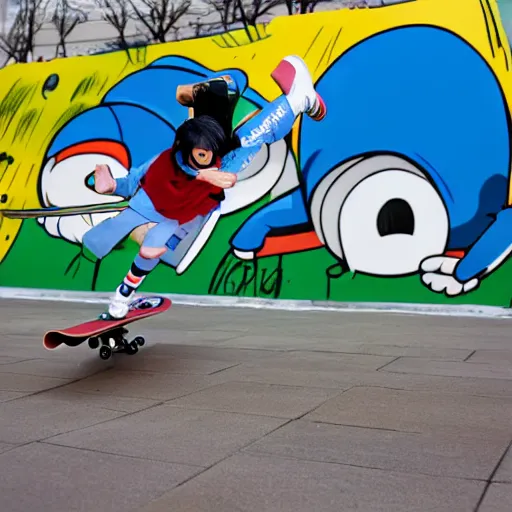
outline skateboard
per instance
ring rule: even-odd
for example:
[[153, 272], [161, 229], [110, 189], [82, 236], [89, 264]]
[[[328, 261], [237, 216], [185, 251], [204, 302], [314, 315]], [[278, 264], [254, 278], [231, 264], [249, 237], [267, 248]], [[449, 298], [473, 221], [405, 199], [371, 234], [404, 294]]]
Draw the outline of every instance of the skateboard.
[[55, 217], [103, 213], [108, 213], [121, 211], [126, 208], [128, 203], [127, 201], [110, 204], [100, 204], [72, 207], [57, 207], [59, 206], [31, 209], [6, 209], [0, 210], [0, 219], [2, 216], [11, 219], [35, 219], [45, 217]]
[[60, 330], [51, 330], [45, 333], [42, 345], [49, 350], [54, 350], [63, 344], [74, 348], [87, 340], [90, 348], [94, 350], [99, 348], [99, 357], [104, 360], [109, 359], [113, 354], [122, 352], [133, 356], [145, 343], [144, 337], [140, 336], [135, 337], [131, 342], [125, 338], [129, 331], [124, 327], [133, 322], [165, 312], [171, 307], [172, 303], [169, 299], [157, 296], [137, 298], [129, 304], [129, 311], [126, 317], [122, 319], [114, 319], [104, 312], [99, 318]]

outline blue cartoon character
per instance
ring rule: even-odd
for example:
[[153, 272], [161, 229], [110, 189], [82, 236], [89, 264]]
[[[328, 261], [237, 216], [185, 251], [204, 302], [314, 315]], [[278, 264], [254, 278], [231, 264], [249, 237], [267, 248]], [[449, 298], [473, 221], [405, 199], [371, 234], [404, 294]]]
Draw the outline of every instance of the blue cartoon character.
[[84, 234], [83, 243], [99, 260], [107, 255], [119, 242], [138, 227], [149, 225], [142, 241], [141, 247], [126, 276], [118, 287], [109, 307], [109, 316], [122, 319], [126, 315], [135, 291], [161, 260], [172, 259], [175, 249], [183, 241], [181, 232], [197, 231], [197, 223], [202, 225], [219, 206], [224, 197], [223, 190], [233, 187], [237, 174], [247, 168], [264, 144], [269, 145], [284, 138], [291, 130], [297, 117], [305, 112], [316, 121], [323, 119], [326, 112], [325, 105], [315, 90], [307, 67], [299, 57], [292, 56], [282, 60], [271, 75], [283, 93], [277, 99], [267, 105], [258, 113], [232, 132], [232, 113], [242, 85], [236, 74], [225, 74], [221, 77], [213, 77], [187, 88], [178, 86], [178, 97], [181, 103], [193, 107], [194, 117], [181, 123], [174, 138], [168, 134], [167, 147], [151, 155], [142, 165], [132, 166], [127, 176], [115, 177], [108, 164], [98, 161], [91, 184], [98, 194], [113, 194], [130, 199], [128, 207], [116, 216], [105, 220]]
[[[253, 214], [238, 230], [231, 243], [237, 257], [250, 260], [259, 256], [286, 252], [288, 245], [297, 251], [324, 245], [346, 270], [377, 276], [400, 276], [420, 274], [423, 284], [433, 291], [454, 296], [475, 290], [481, 281], [507, 259], [512, 249], [512, 208], [507, 204], [511, 164], [509, 111], [500, 83], [486, 60], [459, 36], [441, 28], [410, 25], [374, 35], [349, 49], [328, 68], [316, 85], [316, 89], [329, 106], [329, 112], [323, 123], [315, 127], [309, 118], [302, 118], [299, 144], [301, 176], [297, 187]], [[504, 51], [498, 58], [509, 59]], [[287, 244], [278, 244], [283, 235]]]
[[[262, 110], [268, 102], [247, 86], [247, 77], [242, 71], [229, 69], [216, 73], [184, 57], [168, 56], [156, 60], [143, 69], [128, 76], [109, 90], [98, 106], [90, 109], [75, 117], [58, 132], [48, 148], [40, 176], [39, 188], [41, 203], [51, 214], [37, 219], [51, 236], [61, 238], [80, 245], [84, 236], [91, 228], [116, 215], [126, 206], [121, 196], [98, 194], [93, 185], [92, 174], [98, 162], [107, 165], [115, 179], [127, 177], [130, 170], [137, 168], [172, 145], [176, 130], [188, 118], [188, 111], [175, 98], [177, 87], [229, 75], [236, 84], [241, 113]], [[200, 225], [195, 226], [190, 237], [177, 247], [172, 255], [167, 255], [166, 262], [176, 268], [177, 273], [183, 273], [194, 260], [221, 216], [241, 209], [265, 196], [280, 179], [296, 172], [294, 159], [284, 140], [278, 140], [271, 145], [263, 145], [245, 169], [238, 173], [236, 186], [225, 190], [225, 198], [217, 209]], [[142, 228], [133, 234], [139, 243], [146, 232]], [[71, 214], [82, 209], [83, 213]]]

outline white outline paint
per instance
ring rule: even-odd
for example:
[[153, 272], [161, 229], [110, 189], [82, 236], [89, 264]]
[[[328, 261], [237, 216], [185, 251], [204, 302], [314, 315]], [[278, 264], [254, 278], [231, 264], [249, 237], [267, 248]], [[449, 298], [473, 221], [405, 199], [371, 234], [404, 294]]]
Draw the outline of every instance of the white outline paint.
[[[329, 311], [341, 313], [387, 313], [413, 315], [468, 317], [496, 319], [512, 319], [512, 309], [493, 306], [467, 305], [445, 305], [423, 304], [393, 303], [354, 303], [323, 301], [266, 299], [259, 298], [165, 294], [147, 291], [143, 294], [137, 294], [136, 297], [155, 295], [170, 298], [174, 304], [179, 305], [213, 307], [229, 307], [297, 311]], [[25, 288], [0, 287], [0, 299], [46, 301], [101, 304], [108, 304], [112, 294], [108, 292], [79, 292], [60, 290]]]

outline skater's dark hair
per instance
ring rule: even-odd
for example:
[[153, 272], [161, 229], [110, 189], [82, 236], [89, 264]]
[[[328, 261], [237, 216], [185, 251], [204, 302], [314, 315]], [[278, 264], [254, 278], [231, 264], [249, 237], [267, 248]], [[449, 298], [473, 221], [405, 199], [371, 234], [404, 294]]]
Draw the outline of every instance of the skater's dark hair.
[[215, 157], [219, 156], [222, 157], [226, 153], [228, 140], [222, 127], [214, 118], [205, 115], [189, 119], [182, 124], [176, 132], [175, 145], [176, 150], [181, 151], [184, 162], [188, 162], [194, 148], [200, 148], [211, 151]]

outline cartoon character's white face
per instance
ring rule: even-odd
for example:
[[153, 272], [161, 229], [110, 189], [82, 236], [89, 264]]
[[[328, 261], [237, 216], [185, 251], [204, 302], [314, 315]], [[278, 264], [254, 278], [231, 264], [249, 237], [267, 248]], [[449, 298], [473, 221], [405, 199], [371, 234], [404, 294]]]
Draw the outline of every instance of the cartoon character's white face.
[[434, 254], [442, 254], [446, 247], [449, 231], [448, 215], [443, 201], [435, 189], [418, 168], [401, 158], [389, 155], [379, 155], [370, 157], [354, 159], [332, 170], [318, 185], [312, 197], [311, 214], [316, 233], [334, 255], [347, 263], [351, 270], [379, 276], [398, 276], [417, 272], [423, 259]]
[[[96, 165], [101, 163], [109, 165], [114, 178], [125, 177], [129, 171], [115, 159], [111, 157], [99, 154], [82, 154], [69, 157], [56, 163], [56, 158], [49, 159], [41, 173], [40, 182], [43, 205], [47, 207], [53, 206], [64, 207], [114, 203], [124, 200], [118, 196], [97, 194], [91, 187], [87, 185], [87, 181], [93, 172]], [[56, 217], [48, 217], [37, 219], [51, 236], [63, 238], [74, 243], [81, 243], [84, 234], [90, 229], [106, 219], [118, 214], [117, 212], [107, 213], [90, 214]]]

